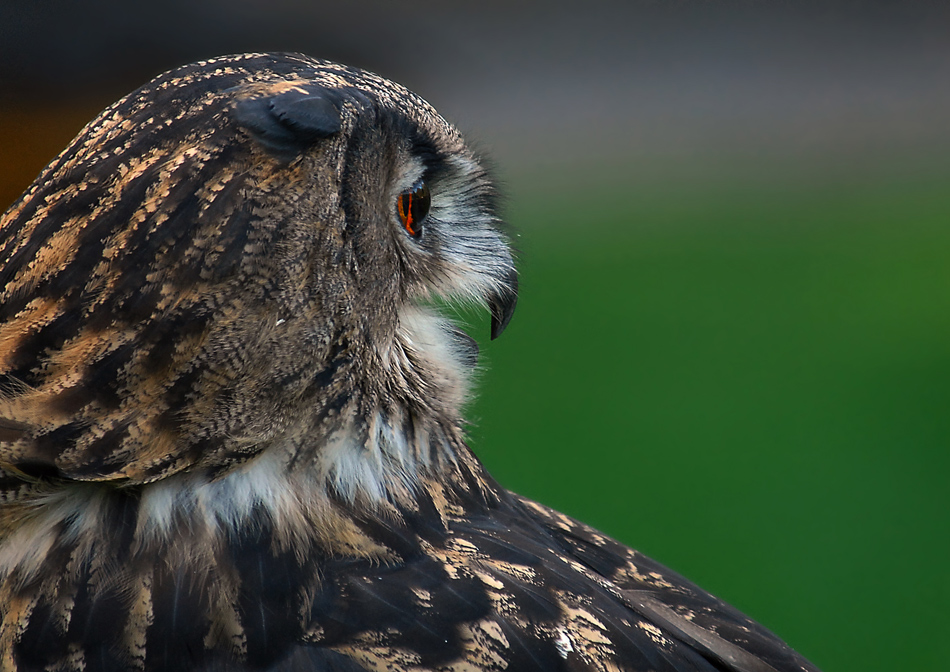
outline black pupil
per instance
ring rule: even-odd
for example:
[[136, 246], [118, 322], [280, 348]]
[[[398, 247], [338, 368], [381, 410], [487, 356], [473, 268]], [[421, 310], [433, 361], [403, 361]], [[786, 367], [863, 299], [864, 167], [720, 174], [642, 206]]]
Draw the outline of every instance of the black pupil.
[[421, 179], [410, 189], [401, 193], [398, 198], [397, 208], [400, 219], [407, 232], [414, 237], [420, 236], [423, 228], [423, 222], [429, 211], [431, 198], [428, 188]]

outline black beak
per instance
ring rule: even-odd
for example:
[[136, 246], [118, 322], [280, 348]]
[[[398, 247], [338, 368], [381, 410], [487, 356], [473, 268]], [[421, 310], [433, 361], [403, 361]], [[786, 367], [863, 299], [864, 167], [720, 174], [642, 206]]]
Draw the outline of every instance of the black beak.
[[517, 272], [512, 268], [506, 277], [504, 286], [496, 293], [490, 297], [488, 303], [491, 314], [491, 339], [493, 340], [501, 335], [511, 320], [517, 303], [518, 293], [518, 279]]

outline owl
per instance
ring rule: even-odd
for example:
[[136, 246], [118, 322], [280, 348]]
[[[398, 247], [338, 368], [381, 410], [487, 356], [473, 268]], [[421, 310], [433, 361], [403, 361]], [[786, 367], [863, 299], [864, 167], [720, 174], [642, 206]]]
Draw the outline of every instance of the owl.
[[515, 308], [519, 277], [489, 175], [455, 129], [421, 98], [377, 75], [296, 54], [246, 54], [199, 62], [162, 75], [113, 105], [92, 121], [3, 216], [0, 239], [0, 671], [337, 671], [812, 671], [816, 669], [769, 631], [676, 574], [588, 526], [499, 487], [467, 446], [462, 407], [470, 395], [476, 342], [437, 311], [444, 301], [474, 302], [490, 309], [492, 338], [504, 332]]

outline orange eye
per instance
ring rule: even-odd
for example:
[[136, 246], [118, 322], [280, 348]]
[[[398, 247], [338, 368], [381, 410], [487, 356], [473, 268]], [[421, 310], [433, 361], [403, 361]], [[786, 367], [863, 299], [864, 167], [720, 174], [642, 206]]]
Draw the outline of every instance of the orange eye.
[[423, 232], [423, 222], [429, 211], [431, 200], [430, 193], [424, 181], [420, 180], [408, 190], [400, 193], [397, 199], [397, 213], [402, 224], [411, 237], [418, 238]]

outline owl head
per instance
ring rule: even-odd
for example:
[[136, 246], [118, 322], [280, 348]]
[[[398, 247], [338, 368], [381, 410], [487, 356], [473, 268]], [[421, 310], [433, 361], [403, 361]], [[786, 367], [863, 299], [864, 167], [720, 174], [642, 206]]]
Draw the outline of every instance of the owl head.
[[386, 487], [366, 464], [397, 465], [403, 475], [451, 459], [452, 447], [461, 441], [461, 414], [476, 353], [473, 341], [431, 307], [434, 300], [472, 301], [490, 307], [493, 338], [511, 319], [518, 290], [513, 256], [496, 214], [495, 195], [486, 172], [457, 131], [420, 97], [376, 75], [299, 55], [252, 54], [205, 61], [166, 73], [113, 105], [92, 121], [3, 217], [0, 238], [0, 469], [17, 476], [139, 484], [184, 472], [225, 473], [273, 448], [287, 463], [317, 468], [348, 497]]

